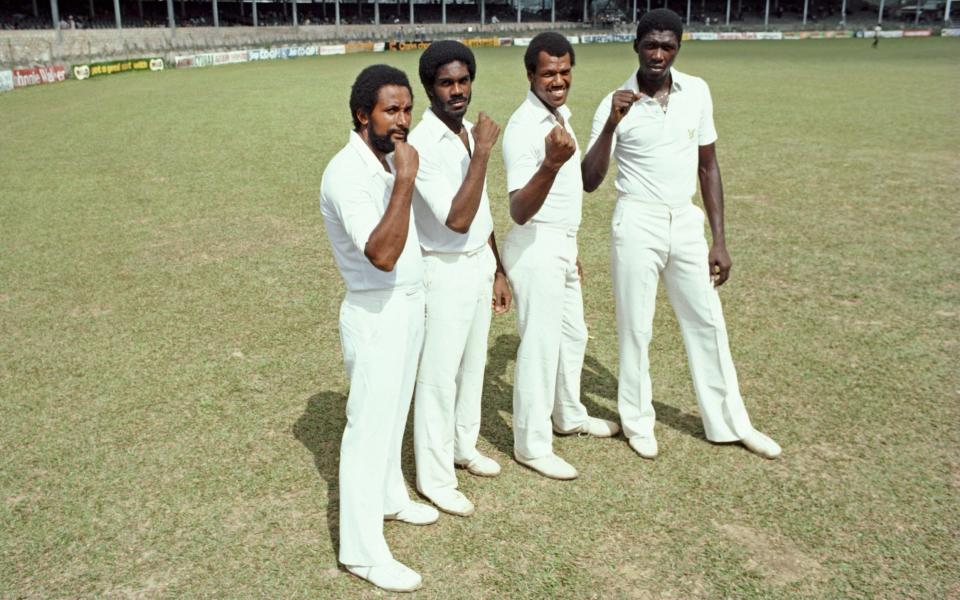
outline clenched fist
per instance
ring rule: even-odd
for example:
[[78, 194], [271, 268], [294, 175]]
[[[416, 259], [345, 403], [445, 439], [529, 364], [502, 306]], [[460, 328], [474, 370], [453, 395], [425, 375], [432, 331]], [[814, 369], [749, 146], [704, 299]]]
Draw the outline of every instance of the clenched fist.
[[500, 132], [500, 126], [496, 123], [483, 112], [479, 112], [477, 121], [473, 127], [472, 132], [477, 150], [489, 152], [495, 144]]
[[613, 127], [617, 126], [630, 110], [634, 103], [642, 97], [640, 93], [629, 90], [619, 90], [614, 93], [612, 100], [610, 114], [608, 121]]
[[549, 132], [545, 139], [545, 158], [544, 163], [551, 168], [558, 169], [568, 160], [573, 156], [576, 150], [576, 142], [565, 128], [562, 120]]
[[405, 142], [396, 142], [393, 159], [397, 178], [410, 180], [415, 179], [419, 166], [419, 155], [415, 148], [411, 145]]

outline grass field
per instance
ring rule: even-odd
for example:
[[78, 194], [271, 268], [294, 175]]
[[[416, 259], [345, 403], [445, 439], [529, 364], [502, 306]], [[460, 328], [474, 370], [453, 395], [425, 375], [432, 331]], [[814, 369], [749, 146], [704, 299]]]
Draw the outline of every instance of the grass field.
[[[959, 41], [887, 39], [874, 51], [868, 41], [687, 43], [676, 66], [708, 79], [714, 95], [734, 275], [722, 292], [740, 383], [754, 422], [785, 446], [781, 461], [765, 461], [736, 446], [712, 446], [703, 435], [676, 323], [662, 295], [651, 353], [661, 455], [654, 463], [638, 459], [624, 440], [556, 439], [555, 450], [581, 470], [576, 482], [547, 481], [510, 460], [512, 374], [517, 341], [514, 314], [496, 319], [491, 332], [480, 447], [505, 465], [502, 476], [488, 481], [460, 474], [461, 488], [479, 507], [473, 519], [445, 516], [431, 528], [387, 523], [386, 535], [396, 557], [423, 573], [423, 598], [960, 598], [960, 215]], [[337, 458], [347, 392], [336, 323], [343, 287], [330, 253], [317, 203], [324, 163], [347, 141], [349, 82], [366, 63], [388, 61], [415, 75], [418, 53], [347, 56], [120, 76], [27, 89], [0, 97], [0, 597], [386, 597], [337, 568]], [[609, 219], [614, 199], [611, 179], [586, 199], [581, 239], [589, 342], [583, 384], [584, 401], [593, 414], [615, 419], [616, 345], [609, 266]], [[582, 145], [597, 102], [627, 77], [636, 63], [628, 45], [579, 46], [570, 106]], [[526, 91], [520, 49], [482, 49], [471, 115], [484, 109], [503, 125]], [[500, 237], [509, 229], [502, 161], [497, 151], [488, 180]], [[412, 483], [413, 463], [408, 439], [404, 471]], [[416, 90], [417, 115], [425, 107], [423, 90]]]

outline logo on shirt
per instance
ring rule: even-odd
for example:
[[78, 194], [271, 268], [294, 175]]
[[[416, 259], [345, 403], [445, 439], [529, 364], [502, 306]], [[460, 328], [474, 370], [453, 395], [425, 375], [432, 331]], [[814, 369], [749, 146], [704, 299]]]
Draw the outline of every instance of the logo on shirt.
[[696, 132], [696, 129], [688, 129], [688, 138], [691, 140], [693, 140]]

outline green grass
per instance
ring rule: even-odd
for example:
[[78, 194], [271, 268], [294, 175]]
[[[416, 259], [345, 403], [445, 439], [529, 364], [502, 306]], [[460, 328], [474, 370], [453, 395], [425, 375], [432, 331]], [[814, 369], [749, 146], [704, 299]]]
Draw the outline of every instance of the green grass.
[[[336, 569], [337, 465], [346, 391], [336, 323], [343, 286], [332, 259], [317, 204], [324, 163], [347, 141], [349, 83], [364, 64], [387, 60], [415, 76], [417, 53], [335, 57], [130, 75], [26, 89], [0, 97], [0, 597], [383, 597], [382, 593]], [[704, 440], [676, 323], [662, 295], [651, 353], [661, 458], [642, 462], [623, 440], [556, 439], [556, 450], [582, 472], [574, 483], [548, 482], [511, 462], [510, 409], [516, 337], [514, 315], [496, 319], [491, 332], [480, 446], [506, 467], [496, 480], [460, 476], [462, 489], [479, 507], [470, 520], [444, 516], [434, 527], [385, 526], [394, 555], [424, 574], [424, 598], [839, 598], [939, 598], [960, 596], [960, 410], [960, 317], [958, 115], [960, 42], [937, 40], [888, 40], [874, 51], [868, 41], [687, 43], [676, 66], [708, 79], [714, 94], [734, 272], [722, 295], [741, 384], [753, 421], [785, 446], [781, 461], [764, 461], [735, 446], [713, 446]], [[608, 250], [613, 194], [610, 176], [600, 191], [586, 197], [580, 246], [586, 274], [585, 305], [591, 333], [583, 384], [584, 402], [596, 416], [615, 417], [616, 349]], [[597, 102], [628, 76], [636, 61], [627, 45], [578, 46], [571, 108], [582, 145]], [[503, 124], [526, 92], [519, 49], [481, 49], [473, 107]], [[500, 152], [488, 176], [500, 237], [509, 229]], [[410, 440], [406, 440], [405, 475], [414, 476]]]

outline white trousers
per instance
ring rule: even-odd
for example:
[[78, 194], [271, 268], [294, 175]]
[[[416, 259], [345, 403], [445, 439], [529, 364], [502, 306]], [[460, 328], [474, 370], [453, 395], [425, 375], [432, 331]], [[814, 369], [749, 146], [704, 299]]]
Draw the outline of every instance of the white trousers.
[[458, 487], [454, 466], [455, 461], [468, 462], [477, 456], [476, 445], [480, 429], [482, 388], [492, 307], [492, 288], [496, 267], [495, 257], [488, 244], [476, 252], [459, 254], [424, 253], [424, 280], [426, 292], [426, 322], [424, 343], [419, 372], [416, 381], [414, 420], [414, 442], [418, 488], [427, 498], [440, 491]]
[[383, 535], [383, 517], [408, 507], [410, 500], [401, 471], [401, 445], [414, 386], [416, 370], [423, 338], [424, 297], [422, 287], [404, 289], [363, 292], [348, 292], [341, 306], [340, 330], [343, 353], [350, 389], [346, 410], [347, 421], [341, 444], [339, 471], [340, 516], [339, 523], [340, 538], [339, 559], [342, 564], [372, 566], [388, 563], [393, 559]]
[[652, 435], [655, 421], [648, 354], [655, 308], [658, 281], [661, 275], [681, 329], [697, 399], [707, 438], [714, 442], [737, 441], [753, 430], [739, 391], [736, 373], [731, 355], [719, 296], [710, 279], [707, 243], [704, 234], [704, 212], [688, 200], [671, 207], [662, 203], [638, 201], [621, 197], [616, 205], [612, 225], [612, 264], [619, 348], [618, 407], [626, 437]]
[[580, 281], [576, 266], [577, 248], [575, 232], [542, 225], [513, 227], [503, 245], [502, 260], [512, 285], [521, 341], [517, 356], [513, 400], [513, 418], [515, 450], [523, 459], [535, 459], [552, 454], [552, 437], [551, 416], [555, 425], [562, 430], [571, 430], [586, 422], [588, 414], [580, 399], [580, 381], [587, 340]]

